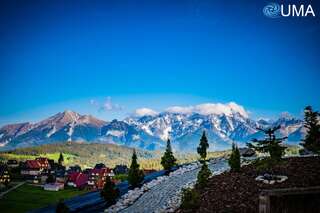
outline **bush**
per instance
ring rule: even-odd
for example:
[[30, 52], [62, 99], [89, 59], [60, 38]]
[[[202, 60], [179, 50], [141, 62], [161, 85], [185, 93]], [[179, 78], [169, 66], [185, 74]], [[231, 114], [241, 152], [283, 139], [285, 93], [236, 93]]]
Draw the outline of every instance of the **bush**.
[[236, 171], [236, 172], [240, 171], [241, 164], [240, 157], [240, 152], [237, 146], [233, 143], [232, 146], [232, 152], [228, 161], [228, 163], [231, 169], [231, 171]]
[[112, 182], [109, 176], [106, 177], [106, 182], [102, 191], [101, 190], [101, 195], [105, 200], [108, 204], [112, 205], [116, 203], [116, 199], [118, 198], [119, 194], [120, 193], [118, 188], [116, 188], [115, 184]]
[[207, 184], [208, 179], [211, 175], [211, 171], [210, 170], [205, 162], [203, 162], [202, 165], [201, 169], [198, 174], [197, 179], [197, 187], [202, 188], [204, 188]]
[[192, 212], [192, 210], [199, 208], [200, 204], [200, 197], [198, 193], [193, 189], [187, 188], [182, 190], [182, 197], [181, 206], [180, 206], [183, 210]]
[[55, 181], [55, 177], [51, 174], [49, 174], [46, 180], [47, 185], [48, 184], [56, 182]]
[[128, 175], [126, 174], [118, 174], [114, 176], [113, 179], [118, 180], [122, 182], [128, 180]]

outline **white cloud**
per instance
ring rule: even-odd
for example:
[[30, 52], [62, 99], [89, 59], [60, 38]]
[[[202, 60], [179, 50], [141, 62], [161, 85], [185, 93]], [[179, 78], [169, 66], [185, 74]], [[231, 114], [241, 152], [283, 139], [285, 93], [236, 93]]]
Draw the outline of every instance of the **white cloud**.
[[172, 106], [174, 107], [170, 107], [165, 110], [165, 111], [173, 113], [176, 113], [189, 114], [193, 112], [194, 112], [194, 107], [192, 106], [185, 107], [177, 106]]
[[90, 103], [91, 105], [98, 106], [98, 102], [96, 100], [92, 99], [91, 98]]
[[234, 113], [238, 113], [245, 117], [248, 117], [249, 112], [245, 110], [243, 106], [239, 105], [234, 102], [230, 102], [225, 104], [221, 103], [206, 103], [193, 106], [189, 106], [185, 107], [177, 106], [170, 107], [166, 109], [167, 112], [178, 113], [187, 114], [194, 113], [198, 113], [204, 115], [217, 114], [221, 114], [230, 115]]
[[107, 97], [105, 101], [101, 104], [97, 101], [93, 99], [90, 100], [90, 104], [94, 106], [98, 107], [98, 111], [119, 111], [123, 110], [123, 107], [118, 104], [114, 103], [113, 102], [111, 98], [112, 97]]
[[136, 109], [134, 112], [135, 115], [141, 117], [141, 116], [145, 116], [148, 115], [153, 116], [158, 114], [159, 113], [149, 108], [138, 108], [140, 109]]

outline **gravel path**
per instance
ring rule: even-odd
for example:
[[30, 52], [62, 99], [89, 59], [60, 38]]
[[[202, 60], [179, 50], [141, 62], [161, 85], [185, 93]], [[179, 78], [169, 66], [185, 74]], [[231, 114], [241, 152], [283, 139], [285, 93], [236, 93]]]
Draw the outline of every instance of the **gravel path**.
[[[198, 172], [199, 172], [200, 168], [190, 171], [178, 176], [174, 176], [155, 186], [150, 190], [143, 194], [137, 201], [127, 208], [120, 212], [125, 213], [144, 213], [161, 212], [161, 209], [165, 209], [168, 204], [168, 202], [172, 196], [176, 195], [183, 187], [185, 185], [189, 182], [196, 180]], [[228, 169], [228, 165], [226, 160], [219, 160], [215, 163], [209, 163], [208, 165], [211, 171], [214, 172], [220, 170], [224, 170]]]

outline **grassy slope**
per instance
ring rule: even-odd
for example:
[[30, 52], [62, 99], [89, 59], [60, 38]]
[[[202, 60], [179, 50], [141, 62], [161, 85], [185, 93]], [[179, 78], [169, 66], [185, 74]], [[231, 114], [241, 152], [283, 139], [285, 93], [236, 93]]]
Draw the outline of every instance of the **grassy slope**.
[[[16, 159], [20, 160], [33, 159], [36, 157], [43, 156], [48, 157], [57, 161], [60, 152], [64, 153], [65, 164], [66, 166], [78, 164], [83, 167], [93, 167], [97, 163], [103, 163], [110, 167], [113, 167], [118, 164], [125, 164], [129, 166], [133, 149], [131, 148], [109, 144], [65, 143], [60, 143], [58, 144], [51, 144], [34, 147], [17, 149], [9, 152], [4, 152], [0, 153], [0, 159], [4, 160], [11, 159]], [[156, 151], [154, 152], [142, 150], [137, 150], [138, 158], [140, 164], [143, 168], [154, 169], [161, 169], [160, 160], [163, 151]], [[190, 154], [176, 153], [175, 154], [178, 159], [178, 163], [183, 163], [193, 161], [198, 159], [197, 153]], [[208, 157], [216, 157], [225, 154], [225, 152], [215, 152], [211, 153], [208, 153]]]
[[10, 192], [1, 199], [0, 200], [0, 211], [4, 213], [20, 213], [28, 211], [36, 208], [40, 208], [57, 202], [61, 199], [69, 198], [80, 194], [85, 193], [85, 191], [81, 191], [77, 189], [67, 189], [60, 191], [56, 192], [46, 191], [40, 187], [28, 185], [26, 184]]

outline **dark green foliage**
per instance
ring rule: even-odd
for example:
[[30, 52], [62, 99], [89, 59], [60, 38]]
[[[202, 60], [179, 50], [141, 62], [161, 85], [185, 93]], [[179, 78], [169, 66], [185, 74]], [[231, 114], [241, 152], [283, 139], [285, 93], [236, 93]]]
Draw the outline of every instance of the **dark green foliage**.
[[46, 180], [46, 183], [54, 183], [55, 181], [55, 177], [51, 174], [49, 174]]
[[320, 153], [320, 127], [319, 118], [320, 114], [316, 111], [313, 111], [312, 107], [311, 106], [307, 106], [304, 111], [304, 126], [306, 129], [307, 130], [305, 138], [303, 141], [302, 145], [308, 150], [316, 153]]
[[118, 174], [114, 176], [113, 179], [118, 180], [122, 182], [127, 180], [128, 179], [128, 175], [126, 174]]
[[240, 171], [241, 164], [240, 157], [240, 152], [237, 146], [233, 143], [232, 146], [232, 152], [228, 161], [228, 163], [231, 169], [231, 171], [236, 171], [236, 172]]
[[189, 189], [183, 189], [182, 191], [182, 195], [181, 206], [180, 206], [184, 211], [191, 212], [196, 209], [199, 208], [200, 204], [200, 197], [198, 193], [198, 192], [193, 189], [187, 188]]
[[167, 142], [167, 146], [164, 154], [161, 159], [161, 165], [163, 166], [164, 170], [170, 170], [175, 164], [176, 166], [176, 160], [172, 152], [170, 141], [168, 138]]
[[204, 188], [207, 184], [208, 179], [211, 175], [211, 172], [207, 165], [205, 161], [201, 163], [203, 164], [202, 165], [201, 169], [198, 174], [197, 179], [197, 187], [200, 188]]
[[274, 128], [270, 128], [266, 130], [260, 129], [258, 129], [262, 131], [266, 134], [266, 138], [264, 140], [260, 140], [254, 139], [251, 141], [254, 143], [247, 143], [247, 146], [259, 152], [265, 153], [269, 153], [270, 157], [272, 161], [276, 162], [280, 161], [282, 156], [284, 155], [286, 147], [285, 147], [281, 145], [282, 141], [286, 139], [286, 137], [282, 138], [276, 138], [274, 132], [279, 129], [280, 129], [280, 126], [278, 126]]
[[128, 176], [128, 180], [129, 184], [133, 187], [137, 187], [143, 181], [144, 177], [143, 171], [139, 169], [140, 166], [137, 161], [137, 156], [135, 150], [134, 151], [132, 157], [131, 165], [129, 171]]
[[203, 131], [202, 137], [201, 137], [199, 145], [197, 149], [198, 154], [199, 154], [203, 161], [204, 160], [205, 160], [207, 156], [207, 149], [209, 148], [209, 144], [206, 136], [205, 131]]
[[56, 208], [56, 213], [69, 213], [70, 211], [68, 207], [63, 201], [64, 200], [60, 200], [57, 205]]
[[64, 159], [63, 155], [60, 151], [60, 155], [58, 161], [59, 165], [63, 165]]
[[104, 186], [102, 192], [101, 190], [101, 195], [105, 200], [108, 204], [112, 205], [116, 203], [116, 199], [118, 198], [119, 194], [119, 189], [115, 187], [114, 181], [113, 183], [108, 175], [106, 178], [106, 182]]
[[206, 163], [207, 150], [209, 146], [207, 138], [204, 131], [202, 136], [200, 140], [200, 143], [197, 149], [198, 154], [199, 154], [201, 159], [200, 161], [202, 164], [201, 170], [199, 172], [197, 178], [197, 185], [195, 185], [199, 188], [202, 188], [206, 186], [207, 185], [207, 181], [211, 174], [211, 172], [208, 167]]
[[272, 169], [276, 166], [278, 166], [284, 163], [284, 161], [277, 161], [273, 160], [269, 157], [265, 158], [259, 159], [257, 159], [252, 163], [255, 167], [258, 172], [263, 174], [268, 173], [272, 174], [274, 173], [274, 169]]

